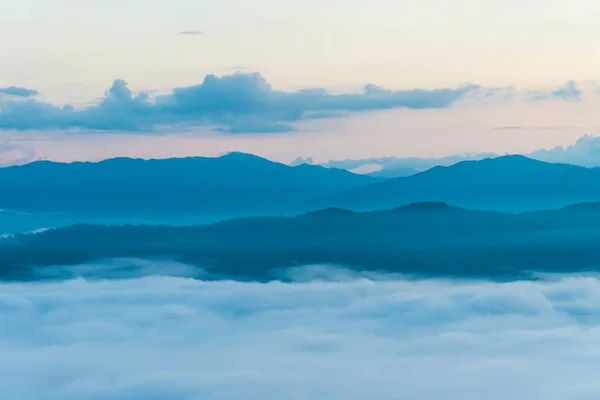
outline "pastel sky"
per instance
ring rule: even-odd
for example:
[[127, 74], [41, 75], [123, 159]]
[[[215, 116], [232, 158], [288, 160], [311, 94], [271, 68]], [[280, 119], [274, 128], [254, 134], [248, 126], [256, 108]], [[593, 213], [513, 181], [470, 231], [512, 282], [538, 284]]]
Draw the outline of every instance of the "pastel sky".
[[600, 76], [600, 3], [589, 0], [419, 0], [251, 0], [118, 0], [93, 1], [83, 0], [0, 0], [0, 158], [41, 157], [60, 160], [97, 159], [115, 156], [161, 157], [191, 155], [214, 155], [233, 150], [246, 151], [285, 161], [302, 156], [319, 160], [384, 156], [440, 156], [463, 152], [527, 152], [538, 148], [572, 144], [579, 136], [599, 134]]

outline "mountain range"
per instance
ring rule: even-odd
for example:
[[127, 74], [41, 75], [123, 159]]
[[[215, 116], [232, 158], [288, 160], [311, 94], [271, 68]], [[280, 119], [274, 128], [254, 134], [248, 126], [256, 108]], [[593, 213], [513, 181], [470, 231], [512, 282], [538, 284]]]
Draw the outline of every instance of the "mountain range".
[[356, 210], [370, 210], [391, 208], [403, 204], [422, 201], [443, 201], [462, 207], [502, 211], [517, 212], [556, 208], [576, 203], [600, 200], [600, 169], [582, 167], [565, 164], [548, 163], [517, 155], [512, 155], [473, 161], [463, 161], [448, 167], [439, 166], [411, 176], [392, 179], [357, 188], [325, 198], [313, 203], [313, 207], [341, 207]]
[[[136, 225], [107, 226], [95, 225], [77, 225], [31, 234], [17, 235], [0, 239], [0, 279], [34, 280], [51, 277], [72, 277], [69, 266], [86, 264], [82, 271], [88, 271], [101, 260], [125, 260], [121, 267], [125, 272], [135, 264], [132, 259], [167, 260], [184, 264], [207, 273], [209, 277], [268, 281], [289, 268], [308, 265], [339, 265], [360, 271], [375, 271], [419, 276], [499, 279], [532, 278], [532, 272], [600, 271], [600, 203], [581, 204], [556, 210], [521, 213], [505, 213], [461, 209], [444, 203], [430, 202], [413, 204], [389, 210], [360, 213], [334, 208], [315, 211], [292, 217], [246, 217], [208, 225], [184, 227]], [[96, 277], [108, 277], [101, 268]]]
[[[353, 170], [367, 166], [371, 168], [379, 168], [375, 176], [391, 178], [406, 176], [429, 169], [436, 166], [450, 166], [461, 161], [474, 160], [481, 160], [487, 158], [496, 158], [502, 154], [488, 153], [463, 153], [437, 158], [401, 157], [393, 156], [359, 159], [331, 160], [319, 165], [323, 166]], [[546, 162], [571, 164], [589, 167], [600, 167], [600, 151], [600, 137], [588, 135], [583, 135], [574, 144], [566, 146], [559, 146], [549, 149], [539, 149], [523, 155], [533, 159]], [[516, 126], [501, 126], [494, 129], [499, 130], [510, 131], [527, 130], [527, 128]], [[295, 164], [304, 163], [314, 164], [314, 159], [310, 158], [300, 158], [294, 161]]]
[[562, 207], [570, 204], [600, 200], [600, 169], [542, 162], [522, 156], [505, 156], [474, 161], [463, 161], [447, 167], [437, 167], [406, 177], [390, 179], [355, 174], [345, 170], [311, 165], [290, 166], [248, 154], [233, 153], [217, 158], [198, 157], [175, 159], [151, 160], [120, 158], [93, 163], [89, 162], [61, 163], [42, 161], [20, 166], [0, 168], [0, 209], [46, 212], [67, 212], [121, 214], [168, 213], [217, 215], [223, 218], [253, 215], [288, 215], [323, 208], [334, 207], [360, 211], [386, 209], [413, 202], [440, 201], [467, 208], [516, 212]]
[[186, 213], [190, 212], [211, 213], [228, 216], [262, 213], [276, 213], [290, 210], [291, 205], [316, 197], [325, 196], [376, 182], [375, 178], [351, 173], [345, 170], [306, 165], [292, 167], [252, 155], [240, 153], [231, 153], [217, 158], [198, 157], [145, 160], [141, 159], [119, 158], [96, 162], [61, 163], [42, 161], [20, 166], [0, 168], [0, 208], [13, 210], [67, 212], [141, 213], [145, 212]]

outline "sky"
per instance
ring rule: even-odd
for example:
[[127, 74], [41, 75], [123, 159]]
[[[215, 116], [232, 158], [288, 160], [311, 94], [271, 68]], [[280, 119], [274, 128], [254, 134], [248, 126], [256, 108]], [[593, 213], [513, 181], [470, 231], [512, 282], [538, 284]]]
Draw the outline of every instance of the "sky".
[[[185, 400], [326, 398], [333, 400], [374, 399], [456, 399], [475, 400], [532, 399], [595, 399], [600, 388], [597, 373], [600, 357], [598, 342], [600, 282], [592, 277], [553, 277], [533, 282], [408, 281], [396, 276], [358, 276], [338, 268], [313, 266], [289, 272], [297, 278], [292, 282], [259, 283], [189, 279], [187, 266], [167, 261], [115, 260], [76, 268], [81, 272], [137, 264], [140, 275], [122, 279], [101, 281], [81, 279], [32, 283], [0, 283], [0, 371], [3, 377], [3, 398], [25, 400], [132, 399], [155, 400], [176, 399]], [[150, 276], [155, 271], [170, 271], [172, 277]]]
[[600, 4], [587, 0], [458, 0], [454, 1], [354, 0], [251, 0], [171, 0], [109, 0], [101, 2], [66, 0], [25, 0], [18, 2], [0, 0], [0, 159], [12, 162], [40, 158], [61, 160], [98, 159], [120, 156], [155, 157], [221, 154], [228, 151], [245, 151], [288, 162], [300, 156], [321, 160], [391, 156], [439, 157], [462, 152], [525, 152], [571, 144], [584, 135], [600, 135], [596, 114], [600, 101]]

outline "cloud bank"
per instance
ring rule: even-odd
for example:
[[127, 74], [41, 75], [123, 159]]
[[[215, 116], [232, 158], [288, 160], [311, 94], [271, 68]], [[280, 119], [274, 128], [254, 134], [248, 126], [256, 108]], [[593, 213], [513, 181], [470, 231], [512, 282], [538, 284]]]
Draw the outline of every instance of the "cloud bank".
[[14, 86], [8, 86], [10, 87], [0, 88], [0, 95], [3, 95], [19, 97], [32, 97], [38, 95], [38, 91], [35, 90], [22, 87]]
[[291, 92], [276, 91], [259, 73], [239, 73], [223, 76], [208, 75], [201, 84], [174, 89], [171, 94], [151, 99], [147, 93], [134, 94], [123, 80], [115, 80], [112, 86], [98, 103], [82, 109], [76, 109], [69, 105], [60, 107], [32, 99], [21, 101], [6, 99], [0, 100], [0, 129], [24, 130], [69, 129], [117, 131], [148, 131], [164, 126], [170, 127], [204, 125], [217, 127], [219, 131], [229, 133], [253, 133], [286, 132], [295, 130], [293, 123], [305, 119], [342, 116], [344, 112], [383, 110], [398, 108], [421, 109], [433, 109], [448, 108], [468, 93], [478, 89], [477, 85], [465, 85], [455, 88], [396, 90], [388, 90], [372, 85], [366, 85], [361, 93], [333, 94], [323, 89], [307, 89]]
[[541, 399], [596, 399], [600, 388], [596, 370], [600, 365], [600, 353], [595, 350], [600, 336], [600, 282], [592, 278], [564, 278], [543, 282], [520, 282], [500, 284], [482, 282], [460, 283], [433, 281], [404, 281], [391, 278], [366, 279], [348, 276], [339, 281], [306, 279], [290, 284], [275, 282], [264, 284], [227, 281], [209, 282], [181, 278], [151, 277], [140, 279], [108, 281], [75, 281], [28, 284], [0, 283], [0, 369], [3, 400], [80, 400], [125, 399], [133, 400], [298, 399], [364, 400], [369, 399], [464, 399], [468, 400]]
[[596, 167], [600, 166], [600, 137], [588, 135], [585, 135], [577, 140], [573, 145], [567, 146], [558, 146], [551, 149], [540, 149], [530, 154], [531, 157], [544, 161], [580, 165], [590, 167]]
[[531, 100], [559, 100], [576, 101], [580, 101], [584, 92], [578, 87], [577, 82], [570, 80], [560, 87], [554, 90], [550, 91], [541, 91], [531, 92], [529, 96]]

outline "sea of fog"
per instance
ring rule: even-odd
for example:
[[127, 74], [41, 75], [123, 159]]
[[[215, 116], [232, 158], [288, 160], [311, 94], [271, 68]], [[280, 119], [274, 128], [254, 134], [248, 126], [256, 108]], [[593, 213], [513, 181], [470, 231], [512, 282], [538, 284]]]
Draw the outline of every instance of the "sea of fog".
[[[6, 400], [181, 400], [244, 399], [418, 400], [596, 399], [600, 390], [600, 281], [591, 277], [558, 276], [548, 280], [499, 283], [480, 281], [407, 280], [397, 276], [366, 276], [326, 267], [303, 268], [289, 272], [292, 282], [255, 283], [230, 281], [205, 281], [188, 277], [192, 270], [181, 264], [138, 260], [138, 272], [108, 280], [92, 279], [100, 264], [75, 267], [68, 275], [89, 277], [32, 283], [0, 283], [0, 361], [1, 399]], [[108, 261], [107, 269], [118, 270], [126, 260]]]

